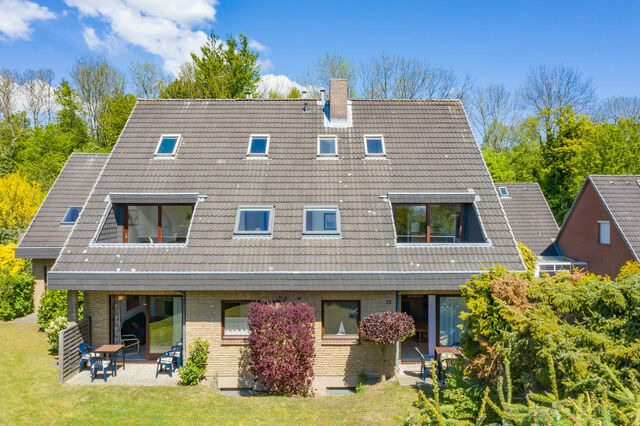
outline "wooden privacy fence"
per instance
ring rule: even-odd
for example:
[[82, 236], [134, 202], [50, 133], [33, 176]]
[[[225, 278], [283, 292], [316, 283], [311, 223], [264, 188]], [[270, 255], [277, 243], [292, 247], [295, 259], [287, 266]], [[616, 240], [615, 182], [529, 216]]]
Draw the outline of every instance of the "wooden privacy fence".
[[91, 340], [91, 319], [88, 317], [82, 321], [61, 331], [59, 335], [59, 380], [62, 384], [77, 373], [81, 356], [78, 350], [78, 345], [83, 342], [89, 344]]

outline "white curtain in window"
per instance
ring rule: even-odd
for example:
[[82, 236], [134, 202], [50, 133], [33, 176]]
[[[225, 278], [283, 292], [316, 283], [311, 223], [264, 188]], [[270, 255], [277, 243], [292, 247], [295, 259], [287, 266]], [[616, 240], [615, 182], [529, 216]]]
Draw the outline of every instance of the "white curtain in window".
[[112, 327], [113, 331], [112, 342], [114, 344], [122, 344], [121, 336], [121, 332], [120, 309], [120, 302], [116, 296], [111, 296], [112, 304], [112, 323], [113, 321]]
[[173, 345], [182, 344], [182, 326], [183, 322], [182, 317], [182, 298], [176, 296], [173, 300]]
[[462, 330], [459, 326], [463, 324], [459, 314], [463, 311], [466, 311], [466, 305], [463, 297], [440, 297], [440, 310], [439, 314], [440, 332], [439, 340], [440, 346], [457, 346], [460, 342], [460, 337]]

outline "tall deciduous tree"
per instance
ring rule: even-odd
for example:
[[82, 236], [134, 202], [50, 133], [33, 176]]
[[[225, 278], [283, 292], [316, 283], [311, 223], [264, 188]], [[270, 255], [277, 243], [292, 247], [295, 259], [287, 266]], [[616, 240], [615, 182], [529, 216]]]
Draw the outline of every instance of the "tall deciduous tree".
[[596, 92], [592, 80], [583, 76], [582, 72], [572, 67], [560, 66], [541, 66], [530, 69], [522, 90], [523, 99], [531, 111], [536, 114], [544, 110], [553, 110], [564, 107], [571, 107], [579, 113], [588, 112], [596, 100]]
[[107, 111], [103, 118], [101, 123], [104, 133], [104, 138], [103, 151], [110, 151], [113, 146], [116, 142], [125, 125], [128, 118], [136, 102], [136, 97], [132, 93], [111, 98], [107, 106]]
[[50, 83], [53, 79], [54, 74], [52, 70], [48, 69], [39, 69], [35, 70], [27, 70], [24, 74], [23, 78], [22, 93], [25, 99], [26, 107], [29, 113], [32, 125], [36, 127], [40, 125], [42, 117], [46, 123], [50, 123], [52, 118], [51, 113], [53, 109], [52, 101], [54, 89]]
[[55, 92], [57, 102], [60, 107], [56, 120], [59, 131], [63, 133], [70, 141], [71, 149], [81, 149], [89, 140], [86, 123], [82, 118], [77, 95], [70, 85], [67, 80], [63, 80]]
[[593, 117], [596, 121], [605, 122], [614, 122], [626, 118], [640, 117], [640, 96], [618, 96], [616, 97], [610, 97], [601, 101], [594, 112]]
[[101, 125], [111, 99], [123, 95], [125, 87], [125, 77], [121, 72], [111, 65], [102, 57], [81, 57], [76, 62], [71, 72], [74, 88], [78, 94], [92, 136], [96, 141], [99, 147], [105, 146], [104, 130]]
[[498, 150], [505, 147], [509, 140], [510, 126], [516, 122], [520, 111], [520, 107], [518, 103], [517, 97], [504, 86], [505, 85], [492, 85], [482, 88], [477, 88], [467, 99], [468, 111], [469, 117], [475, 129], [479, 134], [482, 144], [490, 147], [494, 150]]
[[464, 99], [472, 84], [468, 75], [461, 80], [453, 70], [431, 64], [423, 60], [391, 55], [383, 52], [360, 66], [360, 82], [362, 94], [365, 98], [382, 99], [394, 98], [405, 99], [430, 98], [453, 98]]
[[303, 79], [305, 83], [304, 85], [310, 87], [312, 92], [318, 97], [320, 88], [329, 89], [331, 79], [349, 79], [348, 90], [348, 96], [352, 98], [356, 96], [356, 87], [358, 76], [357, 66], [352, 62], [348, 60], [340, 53], [331, 53], [327, 52], [317, 60], [311, 70], [308, 70]]
[[166, 85], [167, 83], [167, 77], [159, 66], [149, 61], [142, 62], [139, 61], [130, 63], [129, 69], [136, 92], [136, 96], [143, 98], [157, 98]]
[[250, 49], [247, 37], [241, 33], [237, 38], [229, 34], [224, 42], [213, 33], [200, 49], [200, 54], [191, 53], [192, 62], [182, 66], [177, 79], [172, 82], [162, 92], [161, 97], [170, 98], [243, 98], [248, 93], [254, 94], [260, 74], [260, 67], [257, 61], [259, 54]]

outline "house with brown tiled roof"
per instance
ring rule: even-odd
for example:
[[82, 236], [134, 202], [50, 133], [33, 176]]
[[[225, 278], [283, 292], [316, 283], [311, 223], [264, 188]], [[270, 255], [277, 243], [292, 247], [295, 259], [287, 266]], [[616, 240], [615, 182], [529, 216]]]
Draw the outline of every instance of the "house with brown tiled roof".
[[567, 216], [560, 230], [557, 241], [563, 253], [572, 258], [587, 262], [589, 271], [601, 275], [607, 275], [614, 279], [623, 265], [629, 261], [640, 261], [640, 175], [589, 175], [586, 179]]
[[108, 157], [108, 154], [96, 153], [72, 153], [58, 176], [31, 222], [25, 234], [20, 237], [19, 243], [15, 250], [15, 258], [32, 259], [32, 271], [35, 278], [34, 287], [34, 299], [35, 309], [39, 307], [40, 298], [47, 287], [48, 273], [52, 268], [82, 209]]
[[469, 278], [496, 263], [516, 272], [526, 269], [493, 183], [459, 100], [379, 100], [347, 99], [347, 80], [331, 81], [330, 99], [138, 100], [124, 129], [94, 183], [71, 232], [48, 275], [48, 288], [68, 290], [72, 322], [77, 291], [84, 291], [84, 315], [91, 318], [90, 342], [93, 346], [124, 341], [121, 336], [135, 334], [139, 344], [127, 350], [126, 360], [152, 360], [174, 345], [205, 337], [211, 344], [207, 374], [221, 389], [251, 387], [253, 382], [241, 359], [246, 349], [248, 304], [255, 300], [302, 300], [316, 309], [315, 387], [319, 390], [354, 386], [361, 371], [371, 376], [379, 375], [380, 349], [359, 340], [359, 320], [374, 312], [402, 310], [413, 316], [418, 334], [398, 347], [388, 368], [419, 360], [415, 346], [428, 355], [438, 346], [455, 346], [460, 342], [459, 314], [465, 307], [459, 288]]

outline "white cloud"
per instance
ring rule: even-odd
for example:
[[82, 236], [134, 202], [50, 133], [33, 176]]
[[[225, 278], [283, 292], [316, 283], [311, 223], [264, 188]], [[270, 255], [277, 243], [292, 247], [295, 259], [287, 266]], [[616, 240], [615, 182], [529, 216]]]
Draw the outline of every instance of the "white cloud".
[[248, 47], [255, 50], [259, 52], [267, 52], [269, 49], [263, 44], [253, 39], [250, 39], [248, 43]]
[[22, 0], [0, 0], [0, 31], [6, 39], [23, 39], [28, 40], [32, 31], [30, 25], [33, 21], [54, 19], [56, 16], [47, 7], [39, 5], [33, 2]]
[[289, 79], [286, 75], [280, 75], [268, 74], [262, 76], [258, 82], [257, 87], [257, 92], [266, 98], [271, 91], [281, 96], [286, 96], [290, 91], [294, 87], [301, 91], [305, 89], [311, 94], [311, 89]]
[[96, 33], [94, 28], [89, 27], [85, 27], [83, 34], [84, 39], [89, 49], [94, 50], [106, 50], [110, 52], [114, 50], [115, 46], [115, 42], [112, 37], [108, 40], [104, 40], [99, 37]]
[[92, 28], [86, 28], [84, 34], [85, 40], [90, 48], [107, 49], [112, 46], [110, 39], [118, 38], [126, 42], [140, 47], [151, 53], [159, 56], [163, 59], [165, 69], [175, 74], [183, 62], [189, 59], [191, 52], [197, 52], [202, 44], [207, 40], [207, 34], [197, 27], [210, 25], [215, 19], [217, 0], [174, 0], [168, 1], [146, 0], [65, 0], [66, 5], [77, 9], [82, 15], [99, 19], [108, 24], [111, 33], [101, 40]]
[[257, 62], [260, 67], [262, 72], [270, 70], [274, 68], [274, 66], [271, 60], [269, 59], [258, 59]]

